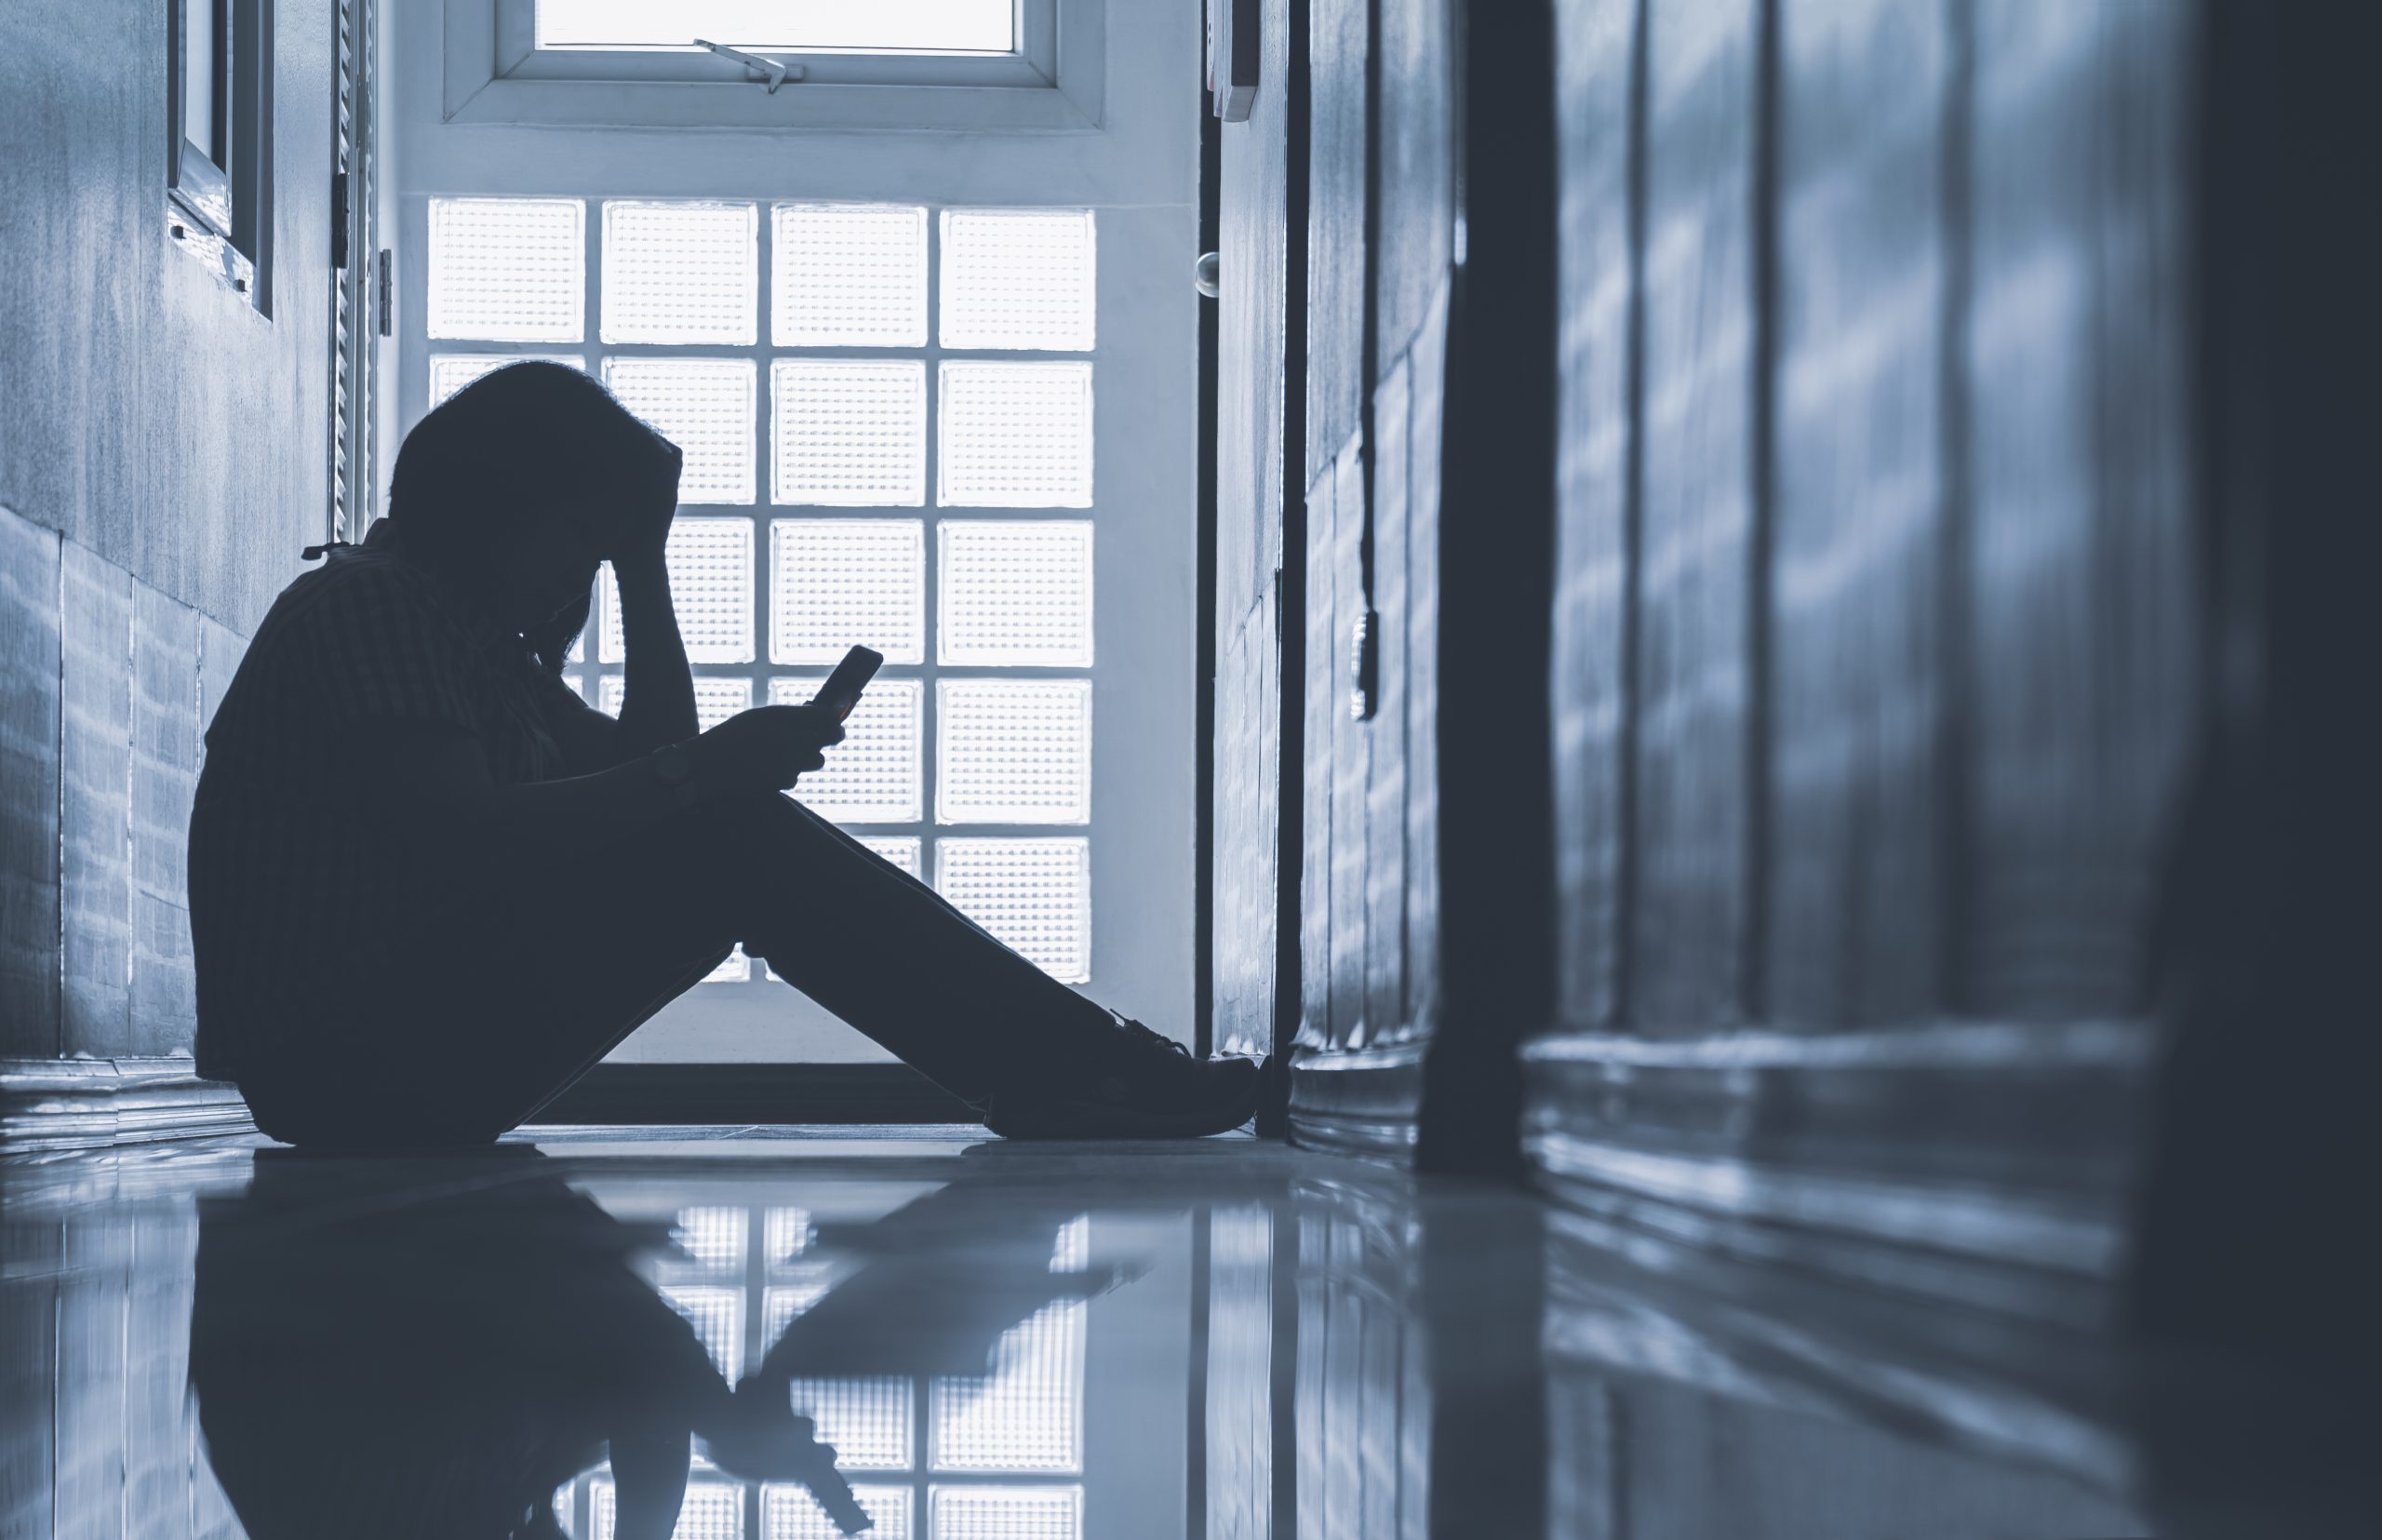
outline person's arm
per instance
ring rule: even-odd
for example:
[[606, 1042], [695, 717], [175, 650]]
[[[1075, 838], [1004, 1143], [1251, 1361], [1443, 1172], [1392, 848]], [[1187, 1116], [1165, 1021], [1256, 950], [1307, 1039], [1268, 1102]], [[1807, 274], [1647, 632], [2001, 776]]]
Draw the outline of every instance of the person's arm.
[[[384, 719], [352, 731], [348, 743], [355, 780], [378, 805], [415, 811], [462, 834], [505, 831], [542, 843], [566, 847], [607, 835], [632, 832], [666, 821], [685, 807], [677, 789], [662, 781], [643, 756], [594, 774], [507, 785], [496, 783], [479, 740], [451, 726], [407, 719]], [[769, 706], [747, 711], [685, 743], [701, 797], [791, 787], [798, 776], [823, 764], [823, 749], [843, 737], [830, 711], [810, 706]]]
[[692, 677], [676, 619], [663, 545], [657, 541], [614, 557], [613, 566], [619, 590], [625, 653], [623, 703], [614, 748], [624, 758], [695, 736], [698, 725]]
[[666, 484], [629, 520], [610, 558], [619, 591], [625, 655], [622, 706], [614, 751], [624, 758], [695, 736], [698, 726], [692, 678], [675, 614], [666, 559], [666, 541], [676, 509], [678, 458], [675, 446]]

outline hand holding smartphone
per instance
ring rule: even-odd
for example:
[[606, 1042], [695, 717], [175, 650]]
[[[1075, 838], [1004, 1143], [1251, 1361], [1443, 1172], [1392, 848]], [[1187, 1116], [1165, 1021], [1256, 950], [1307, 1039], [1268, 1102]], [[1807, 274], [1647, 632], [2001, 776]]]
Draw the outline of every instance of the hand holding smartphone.
[[884, 662], [882, 654], [865, 647], [856, 646], [851, 648], [821, 686], [810, 703], [830, 709], [839, 723], [849, 716], [865, 688]]

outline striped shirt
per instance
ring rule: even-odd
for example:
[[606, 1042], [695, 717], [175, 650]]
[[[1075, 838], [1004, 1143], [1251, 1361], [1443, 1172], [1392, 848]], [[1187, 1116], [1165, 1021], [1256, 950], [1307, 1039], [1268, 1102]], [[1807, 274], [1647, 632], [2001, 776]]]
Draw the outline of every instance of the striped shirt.
[[321, 569], [301, 575], [279, 596], [259, 629], [210, 725], [190, 834], [189, 883], [198, 994], [197, 1065], [204, 1076], [234, 1079], [293, 1034], [367, 1028], [368, 1005], [400, 971], [418, 966], [426, 920], [469, 877], [472, 854], [429, 819], [356, 794], [347, 736], [375, 722], [435, 723], [477, 739], [499, 784], [545, 780], [567, 772], [549, 724], [558, 713], [589, 710], [559, 679], [537, 667], [525, 644], [399, 552], [396, 526], [383, 520], [359, 547], [333, 547]]

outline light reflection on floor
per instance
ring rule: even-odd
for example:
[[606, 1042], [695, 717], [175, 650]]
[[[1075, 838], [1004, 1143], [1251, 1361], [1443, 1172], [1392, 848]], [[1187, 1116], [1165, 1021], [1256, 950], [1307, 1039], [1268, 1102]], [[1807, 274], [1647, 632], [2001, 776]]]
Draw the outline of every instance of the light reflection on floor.
[[0, 1163], [7, 1256], [0, 1289], [6, 1534], [218, 1536], [502, 1535], [786, 1540], [872, 1528], [884, 1540], [1497, 1535], [1827, 1537], [2231, 1533], [2188, 1503], [2154, 1527], [2156, 1461], [2091, 1373], [2030, 1375], [2027, 1336], [1839, 1306], [1773, 1310], [1792, 1284], [1693, 1276], [1645, 1247], [1512, 1193], [1456, 1186], [1247, 1140], [1123, 1147], [1007, 1146], [971, 1131], [575, 1133], [452, 1158], [322, 1158], [229, 1145]]

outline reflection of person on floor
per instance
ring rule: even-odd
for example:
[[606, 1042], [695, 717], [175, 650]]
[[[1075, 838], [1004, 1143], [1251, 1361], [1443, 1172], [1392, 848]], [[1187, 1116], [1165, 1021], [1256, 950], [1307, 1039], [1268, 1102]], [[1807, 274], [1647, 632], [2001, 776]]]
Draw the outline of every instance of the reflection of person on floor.
[[609, 1456], [620, 1540], [662, 1540], [674, 1531], [688, 1479], [690, 1435], [713, 1465], [742, 1480], [806, 1484], [847, 1534], [868, 1524], [808, 1419], [792, 1413], [785, 1373], [752, 1375], [731, 1390], [690, 1328], [631, 1265], [645, 1238], [550, 1175], [541, 1158], [528, 1150], [461, 1159], [450, 1172], [404, 1172], [413, 1189], [450, 1177], [448, 1194], [423, 1202], [392, 1185], [376, 1202], [370, 1169], [265, 1151], [246, 1194], [203, 1206], [189, 1367], [211, 1466], [252, 1540], [319, 1535], [556, 1536], [555, 1492]]
[[[488, 374], [425, 416], [399, 450], [386, 519], [290, 584], [262, 622], [208, 731], [189, 853], [202, 1072], [237, 1081], [267, 1132], [306, 1145], [486, 1141], [524, 1119], [741, 944], [784, 979], [977, 1107], [995, 1131], [1013, 1137], [1179, 1135], [1223, 1132], [1251, 1116], [1259, 1078], [1248, 1060], [1203, 1060], [1058, 984], [897, 867], [780, 793], [831, 755], [842, 730], [826, 707], [763, 705], [699, 734], [692, 679], [674, 611], [665, 542], [676, 511], [681, 455], [580, 370], [528, 361]], [[563, 678], [603, 562], [613, 568], [625, 647], [624, 702], [617, 720], [588, 706]]]

